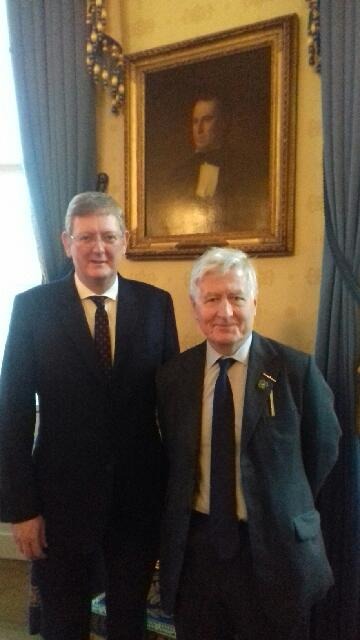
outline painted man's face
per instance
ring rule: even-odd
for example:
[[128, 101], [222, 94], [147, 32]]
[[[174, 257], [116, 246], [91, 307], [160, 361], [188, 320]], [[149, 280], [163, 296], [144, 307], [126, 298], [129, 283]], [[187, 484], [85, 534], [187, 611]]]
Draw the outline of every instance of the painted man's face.
[[192, 125], [193, 143], [196, 151], [201, 152], [206, 152], [212, 150], [217, 149], [221, 146], [224, 132], [224, 125], [223, 118], [217, 99], [211, 99], [209, 100], [199, 100], [195, 103], [192, 116]]

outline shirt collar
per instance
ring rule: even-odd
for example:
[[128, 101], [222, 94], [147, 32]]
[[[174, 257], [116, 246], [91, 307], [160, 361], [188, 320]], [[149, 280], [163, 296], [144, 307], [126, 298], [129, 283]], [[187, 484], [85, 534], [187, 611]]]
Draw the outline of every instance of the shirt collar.
[[[74, 275], [76, 289], [77, 289], [80, 299], [83, 300], [91, 296], [100, 295], [94, 292], [81, 282], [76, 273]], [[102, 295], [113, 300], [117, 300], [118, 290], [118, 278], [116, 277], [114, 282], [108, 290], [104, 291], [101, 295]]]
[[[245, 365], [247, 365], [249, 357], [249, 352], [252, 340], [252, 332], [250, 334], [243, 344], [241, 345], [235, 353], [231, 355], [231, 358]], [[218, 353], [207, 341], [206, 367], [206, 369], [210, 369], [216, 361], [220, 358], [224, 357], [223, 354]]]

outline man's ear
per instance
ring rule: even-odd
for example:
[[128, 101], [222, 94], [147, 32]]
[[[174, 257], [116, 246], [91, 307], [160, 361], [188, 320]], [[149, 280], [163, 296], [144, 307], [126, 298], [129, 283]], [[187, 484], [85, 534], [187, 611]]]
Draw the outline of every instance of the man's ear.
[[71, 258], [71, 239], [67, 232], [65, 231], [63, 231], [61, 237], [62, 243], [67, 257]]

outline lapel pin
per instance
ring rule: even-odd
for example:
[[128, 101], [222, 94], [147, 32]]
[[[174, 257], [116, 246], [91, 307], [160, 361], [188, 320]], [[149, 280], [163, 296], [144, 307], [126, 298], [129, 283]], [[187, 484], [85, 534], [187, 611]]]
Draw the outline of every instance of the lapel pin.
[[275, 417], [276, 413], [275, 412], [275, 407], [273, 389], [273, 385], [277, 380], [268, 374], [263, 372], [261, 375], [262, 376], [259, 380], [257, 385], [258, 389], [262, 391], [266, 391], [270, 389], [268, 400], [269, 404], [269, 413], [271, 417]]
[[276, 379], [272, 377], [272, 376], [268, 374], [263, 372], [262, 375], [263, 376], [268, 380], [272, 382], [273, 383], [277, 382], [276, 381]]
[[270, 415], [271, 417], [275, 417], [275, 407], [273, 394], [273, 390], [271, 389], [269, 396], [269, 409]]
[[269, 382], [263, 378], [260, 378], [257, 385], [258, 389], [259, 389], [262, 391], [266, 390], [268, 388], [269, 384]]

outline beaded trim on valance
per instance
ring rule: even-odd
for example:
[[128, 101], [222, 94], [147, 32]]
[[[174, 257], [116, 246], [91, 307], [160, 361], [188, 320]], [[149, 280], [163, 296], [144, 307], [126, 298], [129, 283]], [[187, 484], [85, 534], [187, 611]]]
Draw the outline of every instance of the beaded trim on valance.
[[321, 68], [320, 43], [320, 0], [306, 0], [309, 5], [308, 31], [308, 60], [310, 65], [314, 67], [315, 71], [320, 72]]

